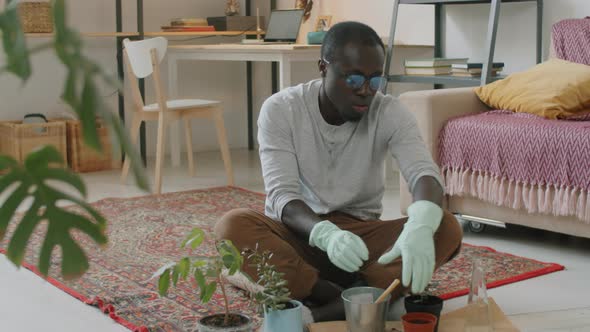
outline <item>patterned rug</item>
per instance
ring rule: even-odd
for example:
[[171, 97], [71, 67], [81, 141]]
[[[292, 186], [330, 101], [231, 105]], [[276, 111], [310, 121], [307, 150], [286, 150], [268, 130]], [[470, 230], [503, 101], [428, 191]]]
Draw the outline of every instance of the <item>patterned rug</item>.
[[[161, 299], [157, 293], [157, 279], [149, 279], [157, 269], [167, 262], [175, 261], [188, 253], [179, 249], [179, 245], [189, 230], [197, 225], [210, 234], [216, 220], [232, 208], [241, 207], [263, 210], [264, 195], [233, 187], [216, 188], [133, 198], [111, 198], [101, 200], [93, 204], [107, 218], [109, 227], [109, 245], [102, 250], [87, 242], [86, 248], [91, 260], [90, 269], [82, 278], [74, 281], [63, 281], [58, 275], [57, 260], [52, 267], [48, 281], [83, 302], [97, 307], [119, 323], [135, 331], [193, 331], [199, 317], [207, 314], [223, 312], [222, 299], [217, 295], [205, 306], [200, 303], [194, 289], [181, 284], [176, 288], [172, 288], [168, 296]], [[488, 269], [486, 277], [490, 288], [538, 276], [563, 269], [560, 265], [541, 262], [498, 252], [490, 248], [465, 245], [458, 257], [437, 271], [428, 290], [446, 299], [467, 294], [472, 258], [479, 257]], [[242, 312], [253, 318], [258, 326], [261, 322], [260, 317], [243, 292], [231, 286], [228, 293], [232, 310]], [[200, 254], [209, 254], [214, 252], [210, 238], [208, 243], [198, 249]], [[36, 263], [36, 250], [29, 250], [25, 261]], [[6, 243], [0, 244], [0, 253], [5, 249]], [[36, 272], [35, 268], [28, 263], [26, 267]]]

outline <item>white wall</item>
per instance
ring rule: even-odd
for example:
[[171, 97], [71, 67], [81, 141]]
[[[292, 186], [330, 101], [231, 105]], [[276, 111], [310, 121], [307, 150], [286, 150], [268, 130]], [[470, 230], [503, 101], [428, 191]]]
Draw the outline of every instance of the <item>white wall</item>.
[[[247, 146], [246, 111], [246, 64], [239, 62], [209, 62], [188, 62], [182, 65], [178, 95], [186, 97], [190, 96], [221, 100], [225, 107], [225, 117], [229, 142], [232, 148]], [[46, 52], [33, 57], [34, 74], [24, 86], [11, 75], [0, 75], [0, 120], [22, 119], [25, 113], [39, 112], [54, 117], [68, 112], [67, 107], [60, 100], [65, 71], [52, 53]], [[317, 15], [334, 15], [334, 22], [344, 20], [359, 20], [371, 25], [384, 37], [388, 35], [391, 5], [389, 0], [356, 1], [316, 0], [312, 13], [312, 17], [302, 30], [302, 34], [310, 30]], [[144, 25], [146, 31], [157, 31], [173, 17], [202, 17], [223, 15], [225, 1], [219, 0], [144, 0]], [[115, 31], [115, 10], [113, 1], [66, 0], [71, 25], [82, 32]], [[401, 9], [397, 37], [398, 43], [413, 44], [432, 44], [432, 9], [421, 6]], [[110, 73], [116, 76], [116, 51], [114, 38], [84, 38], [86, 53]], [[255, 119], [261, 104], [271, 93], [270, 63], [258, 63], [253, 67]], [[217, 148], [213, 127], [209, 123], [194, 124], [194, 150], [213, 150]], [[292, 79], [294, 83], [305, 82], [318, 76], [315, 62], [295, 64]], [[136, 31], [136, 1], [123, 1], [124, 31]], [[213, 38], [179, 38], [175, 43], [208, 43], [239, 42], [238, 38], [217, 37]], [[102, 97], [113, 111], [117, 112], [117, 97], [112, 88], [103, 87]], [[153, 155], [155, 146], [155, 126], [148, 126], [148, 153]], [[270, 0], [259, 0], [261, 13], [268, 16]], [[278, 0], [278, 8], [292, 8], [295, 0]], [[29, 37], [28, 42], [31, 47], [48, 40]], [[126, 98], [127, 119], [131, 118], [131, 98]], [[153, 101], [153, 93], [149, 83], [146, 87], [148, 102]], [[429, 53], [430, 49], [422, 49], [417, 51]], [[4, 1], [0, 0], [0, 8], [4, 8]], [[0, 55], [0, 63], [5, 63], [4, 58]], [[245, 13], [243, 0], [241, 11]], [[165, 65], [163, 74], [167, 75]]]
[[[501, 4], [501, 7], [497, 38], [497, 45], [494, 60], [505, 62], [505, 72], [510, 73], [525, 70], [535, 65], [536, 39], [536, 6], [534, 2]], [[469, 57], [471, 61], [482, 61], [485, 56], [485, 42], [490, 5], [474, 5], [446, 6], [446, 40], [445, 55], [451, 57]], [[590, 0], [545, 0], [544, 4], [543, 31], [543, 59], [546, 59], [549, 53], [551, 26], [560, 20], [568, 18], [580, 18], [590, 15]]]
[[[351, 20], [363, 22], [375, 29], [380, 36], [386, 37], [389, 35], [390, 25], [393, 7], [391, 0], [369, 0], [365, 1], [335, 0], [316, 0], [314, 2], [310, 18], [302, 27], [301, 32], [304, 37], [307, 32], [314, 30], [317, 15], [332, 15], [332, 24], [339, 22]], [[434, 13], [433, 6], [417, 5], [400, 5], [398, 16], [398, 29], [396, 33], [396, 44], [405, 44], [432, 45], [434, 41], [433, 36], [434, 23], [433, 18]], [[295, 0], [277, 0], [277, 7], [280, 9], [292, 8], [295, 4]]]

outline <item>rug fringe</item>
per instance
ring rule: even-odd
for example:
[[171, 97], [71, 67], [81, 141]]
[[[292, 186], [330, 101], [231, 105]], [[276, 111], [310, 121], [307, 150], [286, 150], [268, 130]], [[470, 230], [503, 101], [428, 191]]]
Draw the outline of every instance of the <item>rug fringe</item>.
[[555, 216], [573, 216], [585, 222], [590, 224], [590, 193], [582, 189], [560, 185], [542, 185], [530, 184], [517, 180], [504, 178], [480, 170], [454, 169], [448, 167], [442, 169], [442, 174], [447, 193], [452, 196], [469, 195], [496, 205], [510, 207], [514, 209], [524, 209], [530, 213], [551, 214]]

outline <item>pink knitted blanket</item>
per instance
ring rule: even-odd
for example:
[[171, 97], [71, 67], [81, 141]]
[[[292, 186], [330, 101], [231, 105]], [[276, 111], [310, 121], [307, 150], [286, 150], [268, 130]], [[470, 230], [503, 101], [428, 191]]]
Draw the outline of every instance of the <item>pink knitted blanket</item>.
[[524, 208], [532, 213], [536, 212], [566, 216], [575, 216], [590, 223], [590, 121], [574, 121], [550, 120], [526, 113], [514, 113], [507, 111], [491, 111], [484, 113], [455, 118], [447, 122], [439, 136], [439, 159], [448, 194], [453, 195], [469, 194], [482, 200], [517, 209]]
[[554, 50], [558, 58], [582, 64], [590, 65], [590, 17], [586, 17], [585, 19], [568, 19], [560, 21], [554, 24], [552, 28], [552, 37]]

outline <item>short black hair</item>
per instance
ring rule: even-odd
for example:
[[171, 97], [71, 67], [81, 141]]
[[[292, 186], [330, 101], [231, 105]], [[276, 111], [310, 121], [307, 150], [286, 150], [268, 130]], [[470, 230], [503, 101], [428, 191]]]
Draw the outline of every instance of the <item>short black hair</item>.
[[380, 46], [385, 51], [385, 47], [381, 39], [375, 31], [369, 26], [359, 22], [347, 21], [336, 24], [329, 29], [323, 40], [321, 48], [321, 58], [332, 62], [335, 52], [339, 49], [350, 43], [354, 43], [359, 45], [372, 46]]

